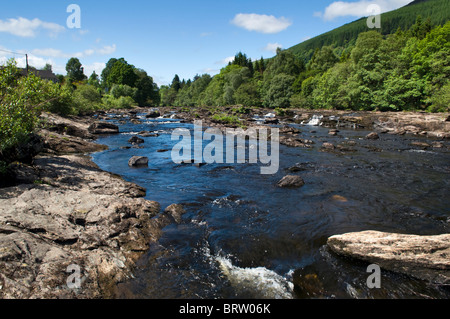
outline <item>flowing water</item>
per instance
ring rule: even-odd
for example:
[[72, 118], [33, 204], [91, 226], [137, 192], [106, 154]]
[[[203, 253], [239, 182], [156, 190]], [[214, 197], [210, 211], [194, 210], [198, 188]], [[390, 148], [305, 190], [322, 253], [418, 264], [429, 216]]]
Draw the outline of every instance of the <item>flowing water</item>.
[[[419, 137], [382, 134], [380, 140], [366, 140], [367, 131], [353, 130], [342, 130], [337, 137], [328, 136], [328, 129], [303, 125], [291, 125], [301, 130], [301, 137], [316, 142], [313, 148], [292, 148], [280, 145], [280, 169], [276, 175], [261, 175], [259, 164], [210, 164], [199, 167], [192, 164], [174, 164], [171, 158], [171, 150], [178, 141], [171, 141], [171, 132], [177, 128], [193, 129], [193, 125], [166, 119], [147, 120], [141, 115], [142, 124], [133, 124], [127, 121], [119, 124], [122, 134], [102, 137], [97, 142], [109, 146], [109, 151], [93, 154], [93, 160], [104, 170], [119, 174], [127, 180], [147, 188], [147, 199], [161, 203], [162, 209], [174, 203], [182, 203], [187, 211], [181, 224], [166, 227], [160, 240], [140, 259], [133, 278], [118, 286], [122, 298], [324, 298], [449, 298], [449, 289], [431, 285], [404, 275], [382, 271], [382, 288], [372, 290], [367, 287], [367, 264], [336, 256], [327, 249], [326, 242], [329, 236], [350, 232], [370, 230], [426, 235], [449, 233], [450, 229], [450, 153], [448, 148], [423, 150], [409, 144], [413, 141], [427, 141]], [[300, 189], [283, 189], [276, 186], [277, 182], [287, 174], [300, 175], [307, 184]], [[319, 151], [323, 142], [340, 143], [351, 141], [356, 152], [332, 153]], [[146, 137], [141, 149], [127, 148], [129, 138], [141, 131], [157, 131], [160, 137]], [[148, 156], [149, 168], [128, 168], [128, 160], [133, 156]], [[288, 169], [297, 166], [297, 172], [293, 173]]]

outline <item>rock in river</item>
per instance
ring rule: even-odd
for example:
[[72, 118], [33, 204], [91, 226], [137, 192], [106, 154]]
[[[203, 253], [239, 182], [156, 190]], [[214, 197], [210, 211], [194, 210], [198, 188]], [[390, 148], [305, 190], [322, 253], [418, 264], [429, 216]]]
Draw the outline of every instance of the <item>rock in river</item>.
[[131, 144], [135, 145], [142, 144], [145, 142], [142, 138], [140, 138], [137, 136], [132, 136], [134, 137], [130, 138], [128, 142]]
[[450, 234], [446, 234], [435, 236], [422, 236], [387, 233], [372, 231], [363, 231], [365, 232], [351, 233], [329, 237], [327, 245], [337, 254], [362, 260], [379, 266], [384, 269], [395, 272], [401, 273], [436, 284], [443, 285], [450, 285]]
[[119, 127], [116, 125], [109, 123], [102, 122], [98, 122], [93, 124], [88, 128], [89, 133], [94, 134], [115, 134], [119, 133]]
[[283, 179], [279, 181], [277, 185], [280, 187], [285, 188], [298, 188], [304, 186], [305, 184], [304, 180], [301, 177], [293, 175], [288, 175], [283, 178]]
[[132, 167], [148, 166], [148, 162], [149, 160], [147, 157], [135, 156], [131, 158], [128, 163], [129, 166]]
[[379, 135], [375, 132], [373, 132], [369, 134], [366, 137], [366, 139], [375, 140], [379, 139]]

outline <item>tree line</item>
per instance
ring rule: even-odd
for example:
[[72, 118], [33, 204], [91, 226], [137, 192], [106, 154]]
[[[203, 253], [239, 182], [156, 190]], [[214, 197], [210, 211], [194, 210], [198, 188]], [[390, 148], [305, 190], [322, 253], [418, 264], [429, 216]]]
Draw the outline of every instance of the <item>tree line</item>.
[[316, 49], [311, 59], [306, 61], [289, 50], [278, 49], [275, 57], [269, 60], [260, 59], [254, 62], [241, 52], [217, 75], [212, 78], [209, 74], [197, 75], [191, 80], [182, 80], [176, 75], [171, 84], [160, 88], [161, 106], [179, 106], [183, 107], [239, 105], [250, 107], [285, 108], [289, 107], [319, 109], [400, 111], [409, 110], [422, 110], [436, 112], [449, 110], [450, 100], [450, 21], [441, 26], [432, 27], [431, 23], [418, 17], [415, 24], [407, 30], [398, 29], [394, 34], [384, 35], [377, 31], [371, 31], [360, 33], [354, 44], [342, 47], [326, 46]]

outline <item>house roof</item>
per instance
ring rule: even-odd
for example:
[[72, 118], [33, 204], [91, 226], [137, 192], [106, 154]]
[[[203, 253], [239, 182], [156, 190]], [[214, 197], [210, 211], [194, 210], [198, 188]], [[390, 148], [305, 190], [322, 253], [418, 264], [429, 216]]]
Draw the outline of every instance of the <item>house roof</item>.
[[[58, 79], [54, 73], [52, 71], [48, 70], [37, 70], [33, 68], [29, 68], [28, 72], [31, 72], [37, 76], [43, 79], [48, 80], [54, 81], [58, 81]], [[27, 70], [23, 68], [19, 68], [19, 74], [24, 76], [28, 75], [27, 74]]]

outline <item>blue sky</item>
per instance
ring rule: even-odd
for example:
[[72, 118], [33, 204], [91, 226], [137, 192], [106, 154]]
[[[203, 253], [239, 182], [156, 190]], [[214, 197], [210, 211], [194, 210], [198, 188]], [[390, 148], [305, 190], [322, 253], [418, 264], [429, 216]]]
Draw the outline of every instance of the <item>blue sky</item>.
[[[367, 10], [368, 4], [377, 3], [383, 12], [393, 10], [411, 2], [411, 0], [348, 0], [340, 1], [318, 0], [314, 1], [288, 0], [271, 1], [259, 0], [248, 0], [208, 1], [204, 0], [178, 1], [100, 0], [96, 1], [76, 0], [67, 1], [55, 0], [17, 0], [3, 1], [0, 13], [0, 63], [13, 56], [20, 64], [24, 63], [24, 55], [4, 52], [28, 53], [30, 64], [39, 68], [48, 63], [52, 64], [55, 73], [65, 74], [65, 64], [73, 55], [80, 59], [88, 76], [95, 70], [100, 73], [108, 59], [123, 57], [130, 63], [147, 71], [159, 85], [170, 83], [176, 73], [185, 80], [204, 73], [217, 74], [227, 63], [228, 59], [240, 51], [255, 59], [272, 57], [277, 46], [287, 48], [363, 16], [368, 16]], [[77, 4], [81, 10], [81, 28], [70, 28], [66, 21], [72, 12], [66, 12], [69, 4]]]

